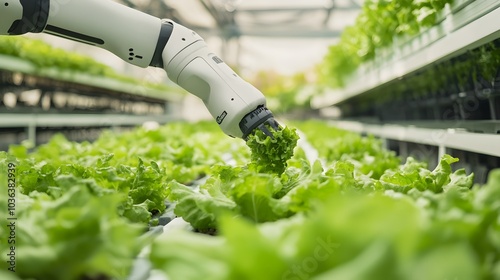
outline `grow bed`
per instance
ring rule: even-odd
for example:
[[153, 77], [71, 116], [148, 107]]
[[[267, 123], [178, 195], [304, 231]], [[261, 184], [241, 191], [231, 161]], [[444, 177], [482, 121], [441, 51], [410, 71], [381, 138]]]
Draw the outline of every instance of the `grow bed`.
[[[454, 170], [453, 165], [458, 159], [444, 155], [436, 168], [429, 170], [426, 165], [411, 158], [401, 159], [383, 148], [379, 140], [338, 129], [317, 121], [288, 123], [288, 127], [300, 129], [301, 138], [284, 172], [272, 173], [254, 168], [250, 150], [243, 141], [226, 137], [214, 123], [172, 123], [155, 130], [138, 129], [122, 134], [105, 133], [94, 143], [75, 143], [58, 136], [31, 152], [22, 146], [12, 146], [8, 153], [0, 153], [0, 177], [3, 194], [9, 194], [9, 189], [15, 189], [15, 210], [0, 212], [0, 219], [5, 222], [15, 221], [14, 230], [2, 225], [0, 232], [2, 239], [1, 256], [15, 252], [14, 263], [2, 261], [1, 266], [16, 272], [0, 272], [2, 279], [242, 279], [494, 279], [500, 278], [500, 172], [492, 170], [485, 185], [474, 184], [474, 174], [466, 174], [463, 169]], [[8, 202], [2, 194], [1, 209], [10, 209]], [[173, 224], [181, 227], [166, 232]], [[15, 240], [11, 248], [8, 240]]]

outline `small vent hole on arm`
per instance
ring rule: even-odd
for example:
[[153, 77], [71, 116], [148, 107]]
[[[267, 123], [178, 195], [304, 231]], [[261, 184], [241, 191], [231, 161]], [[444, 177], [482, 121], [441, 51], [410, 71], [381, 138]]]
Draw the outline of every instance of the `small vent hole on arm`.
[[4, 3], [4, 6], [7, 6], [5, 7], [9, 6], [9, 3]]

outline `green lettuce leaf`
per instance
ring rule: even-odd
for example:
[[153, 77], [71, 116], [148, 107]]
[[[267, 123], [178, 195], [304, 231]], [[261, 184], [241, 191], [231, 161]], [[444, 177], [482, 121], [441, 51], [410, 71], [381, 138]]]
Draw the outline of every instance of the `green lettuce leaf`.
[[416, 260], [409, 275], [409, 280], [428, 279], [436, 280], [445, 279], [461, 279], [485, 279], [480, 276], [480, 269], [476, 257], [470, 247], [465, 243], [458, 243], [454, 244], [445, 244], [426, 252]]
[[[85, 186], [79, 185], [73, 187], [60, 197], [54, 200], [45, 194], [34, 194], [30, 197], [18, 193], [18, 208], [17, 212], [18, 221], [16, 231], [17, 275], [22, 278], [51, 279], [79, 279], [84, 276], [93, 277], [100, 275], [122, 278], [128, 274], [134, 258], [139, 251], [141, 244], [137, 241], [141, 228], [128, 222], [119, 216], [116, 210], [123, 197], [115, 194], [98, 197], [93, 196]], [[2, 256], [6, 253], [2, 248]]]
[[226, 211], [234, 211], [237, 207], [236, 203], [221, 192], [221, 182], [216, 178], [209, 178], [205, 184], [199, 191], [174, 181], [168, 185], [170, 193], [168, 198], [175, 203], [174, 213], [178, 216], [182, 217], [185, 221], [189, 222], [195, 229], [201, 230], [216, 229], [216, 215]]
[[352, 260], [348, 262], [312, 278], [312, 279], [317, 280], [344, 279], [356, 280], [375, 279], [398, 279], [398, 271], [394, 268], [394, 264], [396, 261], [396, 257], [390, 243], [384, 240], [380, 240], [372, 243], [356, 257]]
[[378, 179], [386, 170], [396, 168], [400, 165], [400, 160], [395, 153], [384, 148], [381, 141], [372, 136], [364, 137], [356, 133], [337, 128], [324, 121], [314, 120], [300, 122], [293, 122], [294, 126], [304, 133], [307, 137], [308, 142], [318, 151], [319, 157], [329, 163], [333, 163], [337, 161], [347, 161], [354, 165], [356, 172], [370, 176], [371, 178]]
[[168, 279], [197, 280], [201, 279], [214, 280], [229, 279], [230, 269], [226, 264], [230, 254], [227, 244], [223, 239], [211, 236], [180, 230], [175, 230], [166, 235], [162, 235], [153, 242], [149, 257], [154, 268], [164, 272], [168, 277]]
[[417, 161], [409, 156], [406, 163], [398, 168], [388, 170], [380, 177], [380, 181], [385, 188], [405, 193], [413, 189], [421, 191], [429, 190], [435, 193], [439, 193], [450, 188], [460, 187], [468, 189], [472, 187], [474, 175], [467, 175], [463, 169], [460, 169], [454, 172], [452, 171], [451, 164], [457, 162], [458, 158], [454, 158], [449, 155], [444, 155], [435, 169], [431, 171], [426, 168], [426, 164]]
[[279, 174], [283, 173], [287, 165], [287, 161], [293, 156], [294, 148], [296, 147], [299, 137], [294, 128], [285, 127], [284, 129], [278, 130], [270, 129], [273, 135], [272, 139], [260, 130], [256, 129], [254, 133], [249, 136], [246, 142], [247, 146], [251, 148], [251, 160], [253, 164], [258, 172]]
[[[174, 280], [181, 279], [189, 272], [179, 273], [180, 268], [197, 267], [209, 264], [218, 269], [210, 271], [205, 266], [199, 269], [207, 274], [203, 278], [216, 279], [346, 279], [453, 279], [461, 275], [469, 279], [491, 279], [498, 269], [498, 249], [492, 246], [482, 228], [487, 227], [498, 234], [498, 228], [491, 227], [498, 223], [498, 204], [492, 208], [497, 212], [490, 218], [491, 212], [484, 212], [493, 205], [473, 206], [460, 215], [448, 214], [452, 208], [450, 197], [460, 190], [454, 188], [448, 192], [435, 193], [428, 191], [420, 193], [424, 198], [426, 193], [439, 199], [430, 209], [421, 207], [420, 203], [409, 196], [392, 197], [379, 193], [347, 192], [332, 196], [307, 213], [270, 223], [255, 224], [239, 217], [224, 216], [219, 219], [219, 236], [206, 238], [206, 242], [199, 242], [204, 238], [188, 232], [177, 232], [169, 238], [155, 241], [154, 248], [179, 248], [179, 241], [186, 243], [181, 248], [186, 248], [177, 259], [172, 253], [155, 252], [152, 257], [156, 266]], [[482, 223], [470, 224], [475, 230], [462, 231], [463, 224], [451, 222], [462, 219], [469, 220], [468, 214], [485, 215]], [[492, 187], [487, 184], [485, 188], [465, 191], [473, 194], [461, 198], [469, 201], [474, 198], [479, 190], [486, 190]], [[484, 243], [478, 243], [476, 239], [482, 239]], [[176, 268], [175, 263], [183, 264]]]
[[174, 211], [176, 215], [181, 216], [195, 228], [203, 230], [216, 227], [217, 218], [222, 214], [227, 212], [233, 215], [240, 215], [255, 222], [259, 222], [273, 221], [290, 216], [292, 214], [288, 209], [287, 204], [274, 197], [282, 188], [279, 178], [275, 174], [256, 173], [246, 168], [223, 166], [215, 166], [212, 170], [218, 170], [219, 175], [210, 177], [198, 188], [191, 187], [175, 182], [170, 183], [168, 187], [170, 193], [168, 198], [176, 204]]
[[[229, 253], [228, 266], [232, 269], [228, 279], [245, 279], [249, 280], [258, 279], [281, 279], [282, 273], [286, 269], [287, 265], [276, 249], [272, 241], [265, 237], [262, 232], [251, 223], [241, 219], [233, 219], [230, 217], [226, 216], [221, 218], [220, 225], [221, 230], [226, 242], [231, 245], [228, 249]], [[245, 261], [241, 261], [243, 256], [245, 256]], [[241, 242], [245, 240], [250, 242]]]
[[280, 181], [274, 174], [269, 174], [253, 173], [248, 171], [243, 173], [231, 184], [231, 188], [228, 193], [238, 206], [239, 212], [238, 213], [251, 220], [258, 223], [273, 221], [290, 216], [291, 214], [286, 204], [274, 197], [282, 188]]

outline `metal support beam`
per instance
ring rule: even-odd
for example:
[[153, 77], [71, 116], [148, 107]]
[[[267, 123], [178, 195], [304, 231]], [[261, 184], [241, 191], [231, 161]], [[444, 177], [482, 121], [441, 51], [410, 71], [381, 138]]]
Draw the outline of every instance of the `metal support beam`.
[[341, 30], [321, 29], [285, 29], [241, 29], [240, 35], [243, 36], [266, 37], [281, 38], [335, 38], [341, 36]]
[[179, 120], [174, 116], [168, 115], [154, 116], [150, 116], [110, 114], [25, 114], [0, 114], [0, 127], [4, 128], [13, 127], [24, 127], [28, 128], [29, 139], [35, 139], [35, 135], [36, 127], [99, 127], [122, 126], [141, 125], [146, 122], [155, 121], [162, 124], [176, 120]]
[[[327, 8], [319, 6], [315, 6], [313, 7], [302, 7], [298, 8], [278, 7], [267, 8], [251, 9], [238, 9], [234, 12], [238, 14], [243, 14], [248, 13], [246, 14], [269, 13], [292, 12], [318, 12], [325, 11]], [[354, 5], [353, 5], [351, 6], [335, 6], [334, 10], [337, 11], [356, 11], [360, 8]]]
[[37, 127], [35, 122], [32, 121], [28, 123], [27, 130], [27, 139], [31, 144], [35, 145], [37, 144], [36, 139], [37, 141], [36, 134], [36, 127]]

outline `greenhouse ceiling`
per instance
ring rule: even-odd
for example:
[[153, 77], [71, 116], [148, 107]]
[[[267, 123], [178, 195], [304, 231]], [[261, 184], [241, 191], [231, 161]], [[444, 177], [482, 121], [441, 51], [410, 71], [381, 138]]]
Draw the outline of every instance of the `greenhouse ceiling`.
[[275, 38], [279, 37], [302, 38], [318, 37], [323, 38], [331, 38], [338, 37], [347, 24], [351, 24], [360, 9], [363, 0], [274, 0], [270, 1], [260, 0], [245, 1], [241, 0], [136, 0], [117, 0], [124, 4], [161, 18], [169, 18], [205, 34], [217, 35], [223, 38], [228, 39], [242, 36], [269, 37]]
[[363, 0], [182, 0], [115, 0], [124, 4], [161, 18], [170, 18], [194, 30], [204, 37], [211, 48], [222, 56], [230, 65], [238, 67], [243, 73], [254, 73], [261, 70], [267, 70], [290, 74], [303, 71], [312, 67], [322, 59], [327, 50], [328, 46], [335, 43], [346, 26], [351, 25], [360, 11]]
[[[210, 49], [221, 57], [232, 67], [236, 67], [242, 76], [249, 77], [260, 71], [271, 71], [287, 75], [310, 70], [323, 59], [329, 46], [336, 43], [344, 28], [352, 24], [360, 11], [363, 0], [113, 0], [160, 18], [169, 18], [190, 28], [199, 33], [207, 42]], [[159, 69], [143, 70], [128, 64], [109, 52], [94, 47], [44, 34], [29, 34], [30, 37], [42, 39], [58, 47], [89, 55], [123, 73], [158, 81], [166, 78], [165, 73]]]

